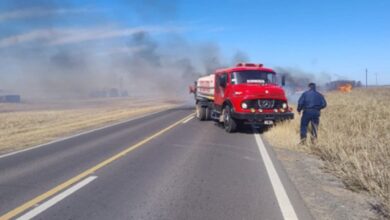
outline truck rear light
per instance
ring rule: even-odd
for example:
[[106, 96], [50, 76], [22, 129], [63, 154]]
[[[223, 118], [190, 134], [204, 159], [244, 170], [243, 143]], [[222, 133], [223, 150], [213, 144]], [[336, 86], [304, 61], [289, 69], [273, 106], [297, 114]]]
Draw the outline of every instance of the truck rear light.
[[196, 93], [196, 87], [194, 85], [190, 85], [189, 88], [189, 93]]

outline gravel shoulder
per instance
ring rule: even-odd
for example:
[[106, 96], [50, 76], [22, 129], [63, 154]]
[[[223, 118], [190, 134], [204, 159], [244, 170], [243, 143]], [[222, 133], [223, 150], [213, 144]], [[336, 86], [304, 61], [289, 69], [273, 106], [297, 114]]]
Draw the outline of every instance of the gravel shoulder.
[[312, 155], [300, 152], [279, 148], [274, 148], [277, 156], [285, 168], [290, 178], [295, 185], [314, 218], [319, 220], [338, 219], [342, 220], [357, 219], [384, 219], [375, 212], [375, 205], [377, 203], [373, 198], [366, 194], [361, 192], [357, 193], [347, 189], [339, 179], [324, 169], [324, 162], [318, 158]]

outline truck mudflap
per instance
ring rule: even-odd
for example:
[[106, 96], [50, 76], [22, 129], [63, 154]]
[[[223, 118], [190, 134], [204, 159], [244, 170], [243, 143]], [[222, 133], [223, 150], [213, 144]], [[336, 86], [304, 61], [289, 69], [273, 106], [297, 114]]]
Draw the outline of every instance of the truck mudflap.
[[264, 124], [273, 124], [274, 122], [278, 122], [286, 120], [290, 120], [294, 118], [294, 113], [290, 112], [278, 113], [239, 113], [235, 112], [231, 114], [233, 118], [243, 121], [247, 123]]

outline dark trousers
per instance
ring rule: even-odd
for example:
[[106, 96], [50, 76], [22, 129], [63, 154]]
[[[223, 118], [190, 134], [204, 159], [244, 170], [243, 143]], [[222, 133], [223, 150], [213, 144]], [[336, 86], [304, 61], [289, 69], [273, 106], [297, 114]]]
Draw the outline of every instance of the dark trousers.
[[313, 138], [317, 138], [317, 132], [319, 124], [320, 112], [316, 110], [305, 110], [301, 118], [300, 133], [301, 140], [302, 139], [306, 139], [307, 135], [307, 128], [309, 124], [310, 122], [312, 126], [311, 134]]

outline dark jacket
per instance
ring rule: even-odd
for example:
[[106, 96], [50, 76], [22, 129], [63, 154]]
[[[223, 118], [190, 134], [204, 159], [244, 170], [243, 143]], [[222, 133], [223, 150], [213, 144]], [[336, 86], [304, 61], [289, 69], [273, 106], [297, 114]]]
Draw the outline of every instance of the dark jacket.
[[297, 111], [299, 112], [303, 110], [315, 110], [319, 111], [327, 106], [326, 100], [325, 99], [322, 94], [318, 92], [314, 89], [310, 89], [302, 94], [298, 101], [298, 106]]

